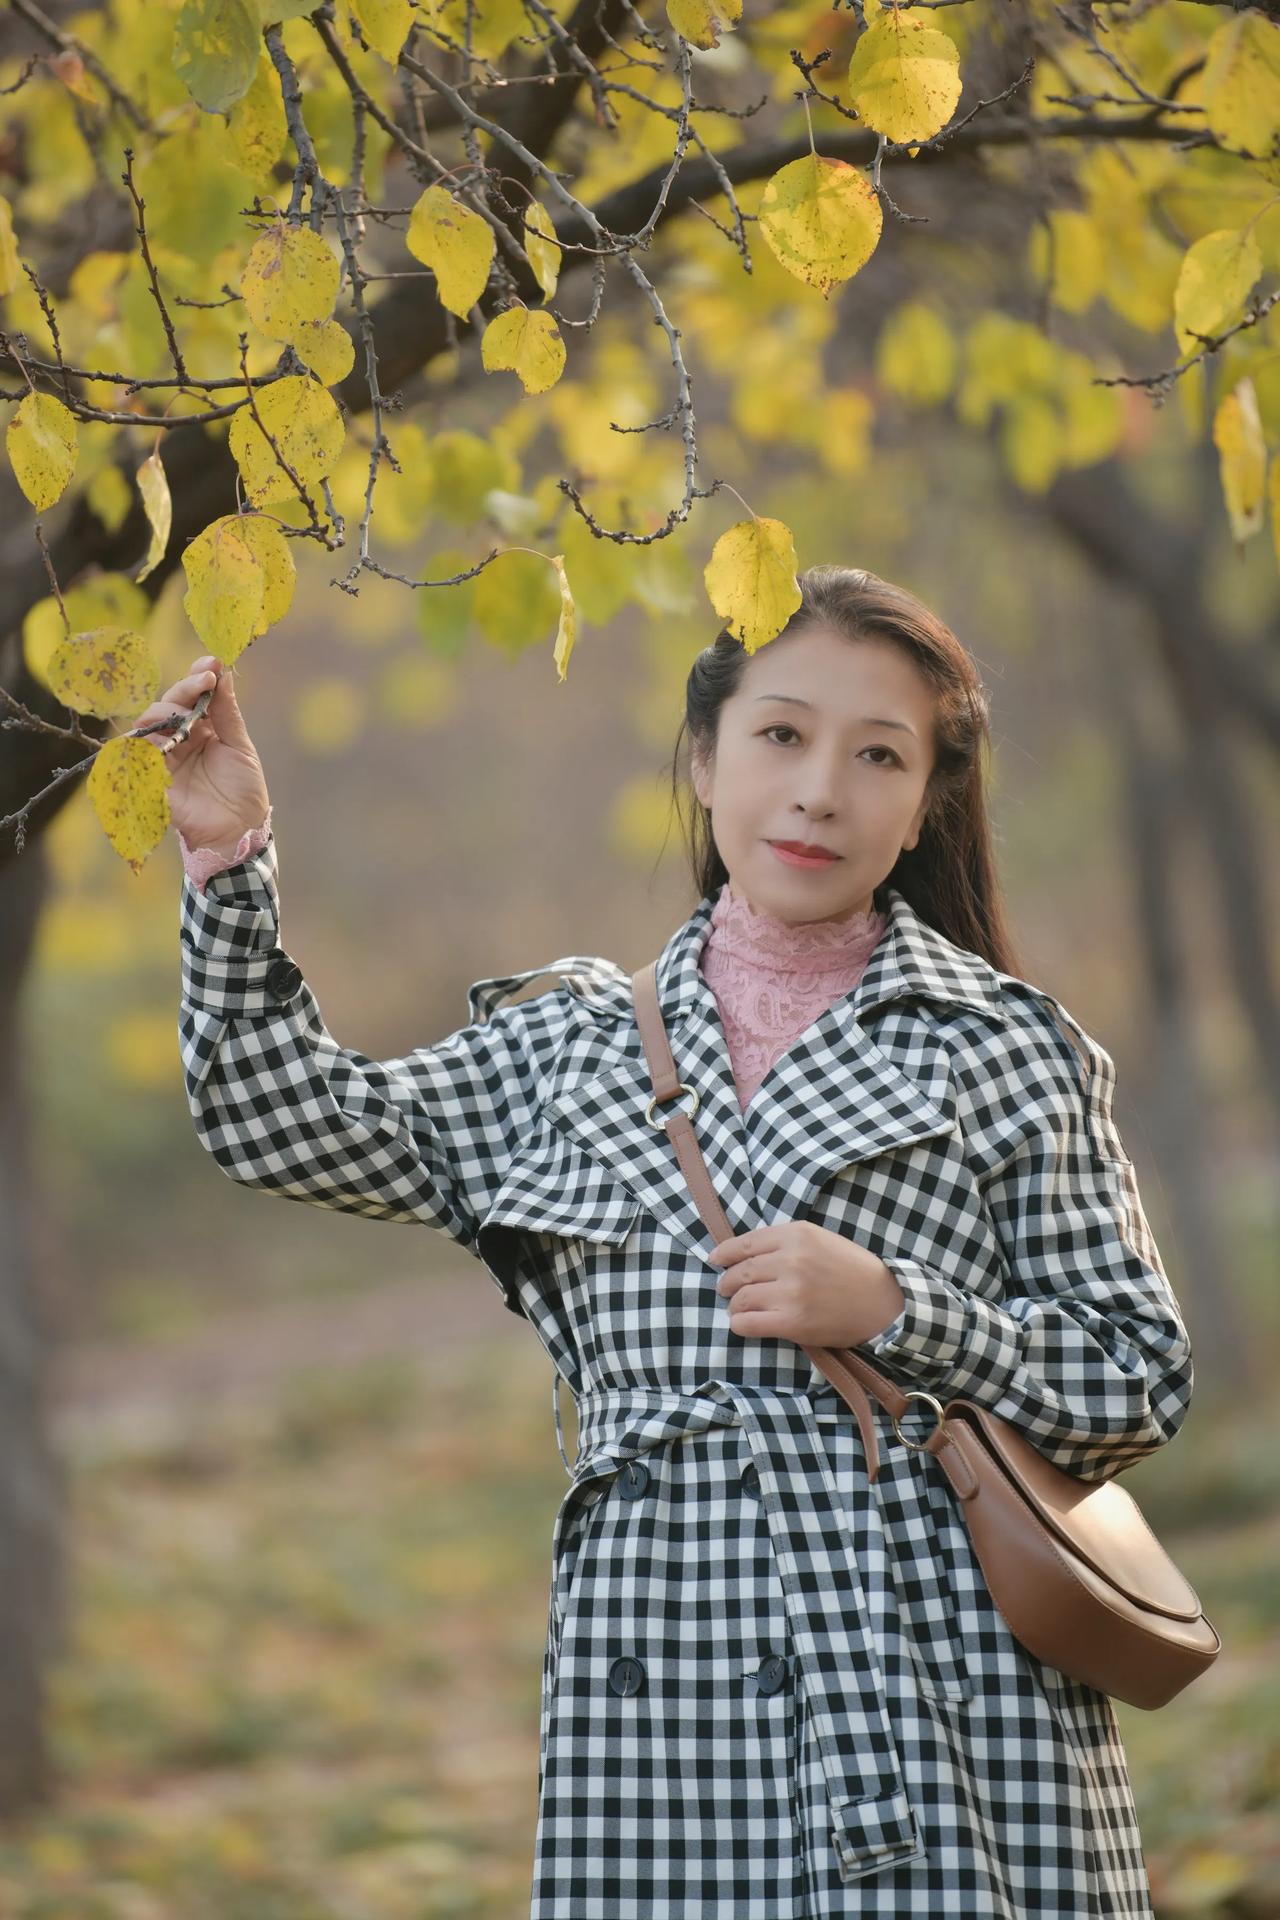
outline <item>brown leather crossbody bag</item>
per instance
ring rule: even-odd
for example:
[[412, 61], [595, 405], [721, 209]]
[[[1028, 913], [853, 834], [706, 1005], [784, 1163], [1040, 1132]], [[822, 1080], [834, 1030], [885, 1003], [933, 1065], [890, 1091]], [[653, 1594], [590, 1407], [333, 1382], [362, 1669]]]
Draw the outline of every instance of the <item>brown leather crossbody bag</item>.
[[[1155, 1537], [1134, 1498], [1115, 1482], [1087, 1483], [1052, 1465], [1013, 1425], [972, 1400], [956, 1397], [943, 1403], [927, 1392], [902, 1389], [855, 1350], [801, 1346], [803, 1352], [844, 1399], [858, 1420], [872, 1483], [879, 1471], [878, 1437], [870, 1397], [888, 1414], [900, 1442], [932, 1454], [949, 1480], [993, 1600], [1019, 1643], [1045, 1664], [1138, 1708], [1158, 1709], [1199, 1676], [1215, 1660], [1222, 1643], [1191, 1585]], [[654, 1090], [647, 1117], [668, 1134], [703, 1221], [716, 1242], [736, 1237], [719, 1202], [692, 1125], [698, 1097], [678, 1079], [657, 991], [655, 961], [632, 975], [638, 1022]], [[926, 1402], [937, 1423], [926, 1442], [908, 1440], [899, 1427], [912, 1402]], [[677, 1109], [664, 1120], [654, 1116], [656, 1104], [691, 1091], [694, 1110]]]

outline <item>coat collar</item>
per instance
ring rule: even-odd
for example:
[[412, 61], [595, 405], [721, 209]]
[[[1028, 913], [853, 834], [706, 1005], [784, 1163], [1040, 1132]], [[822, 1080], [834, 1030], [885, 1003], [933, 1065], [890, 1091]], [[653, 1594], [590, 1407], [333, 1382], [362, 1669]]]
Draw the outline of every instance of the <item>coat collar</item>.
[[[734, 1231], [802, 1215], [821, 1183], [844, 1167], [954, 1130], [955, 1121], [945, 1047], [925, 1041], [909, 1076], [871, 1039], [863, 1024], [873, 1010], [888, 1002], [919, 998], [968, 1009], [1001, 1024], [1005, 1019], [998, 973], [985, 960], [954, 945], [918, 915], [901, 891], [887, 889], [888, 925], [853, 992], [834, 1001], [773, 1065], [742, 1113], [717, 1004], [699, 964], [719, 892], [706, 895], [664, 944], [657, 962], [658, 991], [679, 1077], [700, 1096], [695, 1128], [716, 1190]], [[627, 973], [619, 967], [612, 979], [579, 978], [566, 983], [593, 1015], [617, 1023], [616, 1041], [601, 1072], [553, 1086], [542, 1113], [613, 1173], [674, 1234], [705, 1254], [715, 1242], [700, 1217], [665, 1130], [644, 1118], [651, 1087]]]

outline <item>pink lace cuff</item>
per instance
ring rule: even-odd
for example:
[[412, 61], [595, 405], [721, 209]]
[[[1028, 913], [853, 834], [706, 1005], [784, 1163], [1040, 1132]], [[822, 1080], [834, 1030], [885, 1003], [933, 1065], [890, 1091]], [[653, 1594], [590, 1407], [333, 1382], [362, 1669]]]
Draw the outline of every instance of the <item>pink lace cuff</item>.
[[271, 834], [272, 805], [269, 805], [263, 823], [259, 826], [245, 831], [232, 854], [222, 854], [211, 848], [190, 849], [179, 829], [177, 835], [185, 873], [201, 891], [206, 891], [209, 879], [264, 849]]

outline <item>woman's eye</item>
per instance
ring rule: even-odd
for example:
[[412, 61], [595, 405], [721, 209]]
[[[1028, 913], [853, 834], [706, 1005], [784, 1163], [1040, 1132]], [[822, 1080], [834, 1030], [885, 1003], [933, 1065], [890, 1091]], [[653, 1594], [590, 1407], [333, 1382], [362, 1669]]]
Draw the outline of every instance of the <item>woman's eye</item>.
[[[876, 765], [902, 765], [899, 757], [893, 750], [881, 745], [874, 745], [862, 751], [873, 753], [887, 755], [887, 760], [876, 761]], [[787, 723], [774, 723], [761, 730], [763, 738], [781, 732], [798, 737], [794, 728]], [[781, 741], [782, 745], [788, 744]]]

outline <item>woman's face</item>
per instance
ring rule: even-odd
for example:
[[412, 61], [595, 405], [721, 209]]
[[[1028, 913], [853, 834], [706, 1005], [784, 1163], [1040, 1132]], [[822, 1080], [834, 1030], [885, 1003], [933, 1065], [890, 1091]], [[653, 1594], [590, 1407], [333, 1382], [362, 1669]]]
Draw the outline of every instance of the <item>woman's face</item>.
[[[927, 808], [926, 785], [934, 757], [932, 692], [905, 653], [887, 641], [850, 639], [829, 627], [812, 625], [763, 645], [747, 660], [737, 691], [721, 707], [716, 746], [709, 764], [693, 753], [691, 770], [696, 796], [711, 812], [716, 845], [728, 872], [731, 894], [790, 923], [828, 919], [870, 909], [874, 888], [889, 874], [903, 849], [915, 846]], [[786, 862], [773, 848], [775, 841], [817, 843], [839, 857], [810, 867]]]

